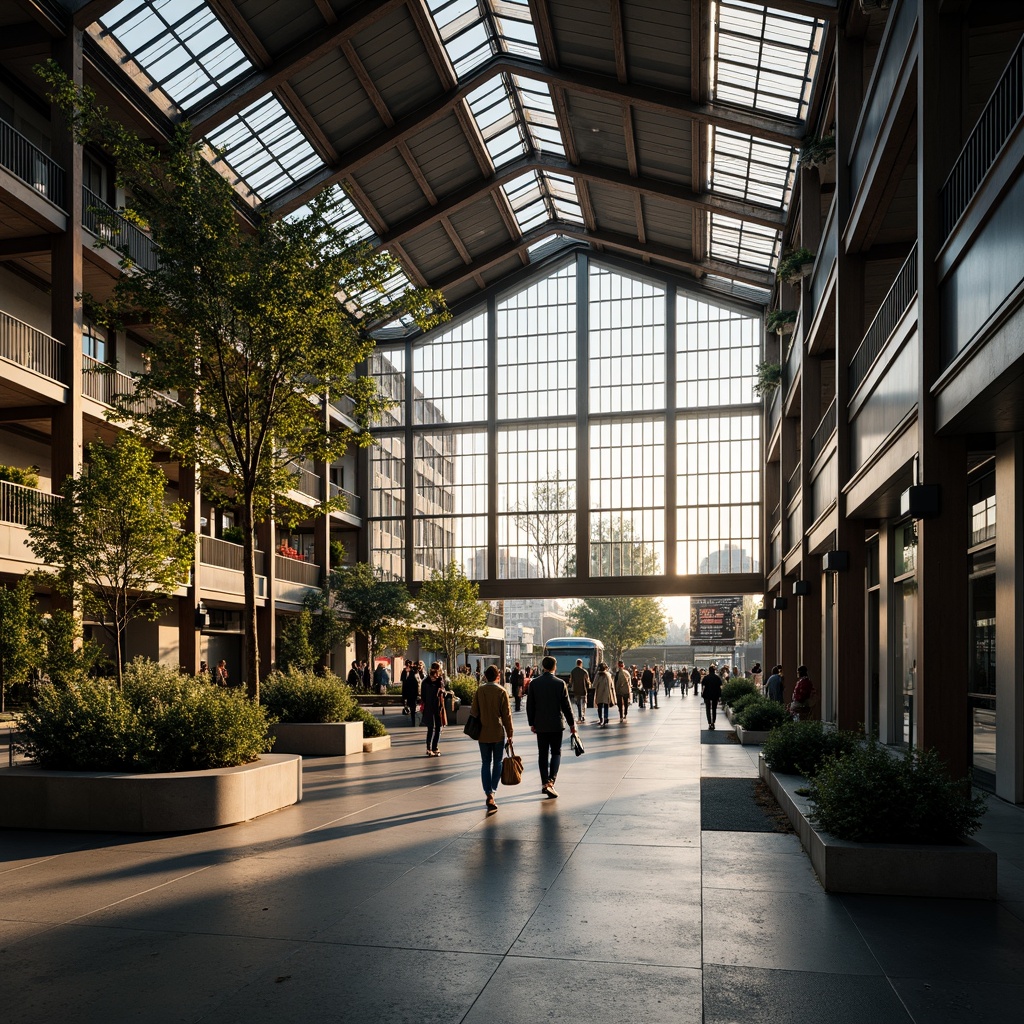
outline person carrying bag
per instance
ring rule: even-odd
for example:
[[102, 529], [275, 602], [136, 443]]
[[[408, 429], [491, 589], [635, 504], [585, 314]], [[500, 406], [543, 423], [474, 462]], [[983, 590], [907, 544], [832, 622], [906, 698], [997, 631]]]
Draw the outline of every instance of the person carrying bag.
[[485, 670], [484, 679], [474, 694], [471, 713], [465, 732], [478, 740], [481, 757], [481, 779], [486, 798], [486, 807], [489, 814], [497, 810], [495, 795], [500, 781], [505, 781], [502, 751], [505, 741], [511, 742], [513, 729], [509, 696], [504, 687], [498, 683], [500, 674], [497, 666], [491, 665]]

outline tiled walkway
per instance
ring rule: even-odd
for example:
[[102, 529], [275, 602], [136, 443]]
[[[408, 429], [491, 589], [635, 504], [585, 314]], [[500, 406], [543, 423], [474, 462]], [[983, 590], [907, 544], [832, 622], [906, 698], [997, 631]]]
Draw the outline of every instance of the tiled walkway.
[[307, 761], [303, 803], [238, 827], [196, 835], [146, 838], [0, 832], [0, 998], [5, 1018], [20, 1024], [95, 1022], [333, 1022], [531, 1024], [538, 1022], [852, 1024], [983, 1022], [1020, 1019], [1024, 992], [1024, 812], [996, 802], [981, 839], [1000, 849], [1001, 900], [997, 903], [834, 897], [823, 893], [793, 835], [701, 830], [700, 778], [756, 776], [755, 750], [701, 741], [698, 699], [676, 695], [655, 711], [633, 710], [626, 728], [585, 729], [586, 756], [563, 759], [558, 800], [542, 798], [525, 714], [515, 717], [527, 770], [521, 787], [501, 790], [497, 814], [484, 815], [477, 748], [454, 727], [442, 737], [442, 758], [422, 757], [422, 733], [396, 725], [394, 748], [377, 754]]

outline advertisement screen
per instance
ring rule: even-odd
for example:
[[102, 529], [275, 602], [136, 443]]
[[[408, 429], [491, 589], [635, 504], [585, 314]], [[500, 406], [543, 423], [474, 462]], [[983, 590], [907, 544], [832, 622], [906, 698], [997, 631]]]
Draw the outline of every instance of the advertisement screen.
[[738, 597], [723, 597], [691, 598], [691, 644], [704, 644], [722, 641], [735, 641], [737, 628], [744, 598]]

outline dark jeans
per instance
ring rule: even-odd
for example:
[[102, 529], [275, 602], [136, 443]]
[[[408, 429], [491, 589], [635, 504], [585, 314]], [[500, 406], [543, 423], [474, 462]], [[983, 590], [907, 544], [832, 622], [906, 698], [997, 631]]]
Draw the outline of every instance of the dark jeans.
[[426, 728], [426, 746], [428, 750], [437, 751], [441, 729], [441, 721], [439, 711], [425, 711], [422, 717], [422, 723]]
[[560, 765], [563, 730], [553, 732], [537, 732], [536, 736], [538, 744], [538, 761], [542, 784], [555, 781]]
[[605, 703], [598, 703], [598, 717], [600, 722], [607, 724], [608, 722], [609, 708], [609, 704]]
[[627, 716], [630, 703], [630, 697], [625, 695], [617, 695], [617, 703], [620, 719], [625, 719]]
[[655, 707], [658, 705], [657, 696], [657, 692], [653, 688], [646, 691], [648, 703], [650, 707]]
[[705, 697], [705, 706], [707, 721], [709, 725], [714, 724], [717, 716], [717, 709], [719, 701], [719, 697]]
[[514, 695], [514, 711], [521, 711], [522, 692], [521, 690], [517, 690]]
[[492, 794], [496, 792], [501, 778], [504, 741], [498, 741], [489, 743], [479, 742], [481, 757], [481, 779], [485, 794]]

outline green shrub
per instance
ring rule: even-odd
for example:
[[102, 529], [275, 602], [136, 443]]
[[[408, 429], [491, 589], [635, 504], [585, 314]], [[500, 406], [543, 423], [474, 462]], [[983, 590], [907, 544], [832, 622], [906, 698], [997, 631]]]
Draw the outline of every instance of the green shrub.
[[291, 669], [272, 672], [261, 685], [261, 701], [270, 716], [283, 722], [306, 722], [310, 723], [341, 722], [352, 719], [351, 712], [356, 703], [348, 685], [333, 675], [318, 676], [310, 671]]
[[895, 757], [875, 741], [841, 756], [828, 758], [810, 782], [811, 819], [817, 827], [840, 839], [863, 842], [934, 843], [955, 843], [969, 836], [979, 828], [986, 804], [983, 796], [972, 797], [968, 779], [952, 780], [945, 765], [934, 750], [926, 751], [910, 749]]
[[741, 697], [748, 694], [755, 694], [757, 691], [755, 685], [748, 679], [744, 677], [736, 677], [723, 684], [721, 698], [722, 702], [735, 708], [737, 700]]
[[270, 748], [265, 711], [248, 701], [240, 691], [223, 690], [199, 679], [181, 675], [174, 669], [137, 659], [125, 669], [123, 688], [119, 693], [112, 680], [83, 678], [63, 685], [45, 684], [39, 687], [34, 701], [23, 714], [21, 750], [44, 768], [83, 771], [170, 772], [233, 766], [248, 763]]
[[860, 738], [856, 733], [825, 728], [824, 723], [817, 721], [790, 722], [772, 730], [763, 748], [763, 754], [766, 762], [773, 771], [786, 774], [801, 774], [809, 777], [815, 774], [829, 756], [844, 756], [858, 746]]
[[0, 468], [0, 480], [31, 488], [37, 488], [39, 481], [38, 475], [39, 467], [35, 465], [28, 469], [3, 464]]
[[347, 721], [363, 721], [363, 737], [368, 738], [387, 735], [387, 731], [382, 721], [370, 710], [357, 704], [352, 713], [348, 716]]
[[738, 715], [743, 709], [753, 702], [764, 700], [763, 695], [755, 693], [744, 693], [733, 701], [731, 705], [733, 712]]
[[450, 679], [447, 685], [447, 689], [452, 690], [459, 697], [462, 704], [468, 706], [472, 704], [475, 695], [478, 688], [478, 683], [474, 677], [464, 675], [460, 675]]
[[744, 708], [737, 715], [737, 723], [748, 731], [768, 731], [790, 721], [791, 717], [784, 705], [766, 698], [756, 696], [745, 704]]

